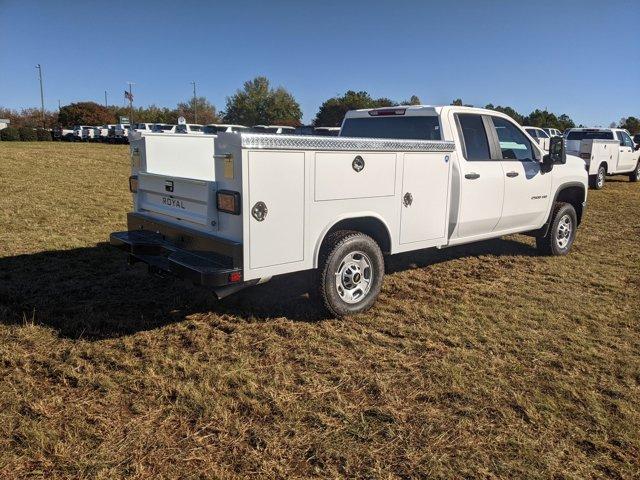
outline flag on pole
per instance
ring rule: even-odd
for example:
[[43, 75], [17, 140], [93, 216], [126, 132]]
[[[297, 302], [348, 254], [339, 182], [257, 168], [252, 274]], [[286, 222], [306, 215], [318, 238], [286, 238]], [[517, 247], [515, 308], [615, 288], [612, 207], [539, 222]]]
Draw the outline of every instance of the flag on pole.
[[133, 102], [133, 96], [129, 91], [125, 90], [124, 93], [124, 97], [131, 102]]

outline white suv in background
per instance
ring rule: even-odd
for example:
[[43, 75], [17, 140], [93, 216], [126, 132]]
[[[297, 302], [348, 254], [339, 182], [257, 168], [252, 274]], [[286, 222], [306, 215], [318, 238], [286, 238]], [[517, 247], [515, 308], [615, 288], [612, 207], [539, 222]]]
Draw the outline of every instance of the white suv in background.
[[524, 126], [525, 131], [544, 149], [542, 150], [548, 151], [550, 143], [550, 136], [546, 131], [541, 128], [528, 126]]

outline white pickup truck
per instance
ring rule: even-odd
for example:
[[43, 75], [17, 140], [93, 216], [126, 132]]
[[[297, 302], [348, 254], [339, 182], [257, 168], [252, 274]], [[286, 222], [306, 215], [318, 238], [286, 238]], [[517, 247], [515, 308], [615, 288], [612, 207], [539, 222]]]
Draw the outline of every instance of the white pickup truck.
[[566, 147], [568, 152], [576, 154], [586, 161], [591, 188], [600, 189], [604, 187], [606, 175], [628, 174], [630, 181], [635, 182], [640, 181], [640, 152], [626, 130], [614, 128], [588, 129], [583, 128], [574, 128], [569, 131], [566, 138]]
[[130, 262], [146, 262], [151, 270], [168, 273], [212, 288], [220, 298], [244, 287], [266, 281], [273, 276], [300, 271], [311, 271], [327, 311], [339, 317], [364, 311], [373, 305], [380, 291], [384, 274], [383, 255], [434, 247], [441, 248], [517, 233], [533, 235], [542, 254], [567, 255], [572, 245], [586, 205], [587, 175], [582, 159], [565, 155], [562, 138], [553, 138], [547, 154], [508, 116], [491, 110], [452, 106], [408, 106], [348, 112], [338, 137], [243, 133], [192, 136], [139, 134], [131, 138], [132, 174], [129, 180], [134, 199], [134, 211], [128, 214], [128, 230], [111, 234], [111, 243], [129, 254]]

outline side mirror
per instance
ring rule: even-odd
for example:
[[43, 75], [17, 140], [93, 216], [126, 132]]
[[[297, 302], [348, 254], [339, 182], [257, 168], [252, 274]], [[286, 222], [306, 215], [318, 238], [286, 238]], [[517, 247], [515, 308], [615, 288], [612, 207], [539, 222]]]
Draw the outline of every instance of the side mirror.
[[566, 155], [564, 141], [563, 137], [551, 137], [549, 145], [549, 153], [543, 157], [543, 164], [550, 168], [554, 164], [566, 164]]

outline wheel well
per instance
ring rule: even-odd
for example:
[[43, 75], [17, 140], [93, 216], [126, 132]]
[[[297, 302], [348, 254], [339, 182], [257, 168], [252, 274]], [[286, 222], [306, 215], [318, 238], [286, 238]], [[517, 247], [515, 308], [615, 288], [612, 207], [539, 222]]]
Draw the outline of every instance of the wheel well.
[[360, 217], [341, 220], [331, 227], [325, 236], [325, 239], [330, 233], [341, 230], [351, 230], [363, 233], [374, 239], [379, 246], [383, 253], [389, 253], [391, 250], [391, 239], [387, 228], [383, 222], [379, 219], [374, 217]]
[[565, 202], [571, 204], [574, 208], [576, 212], [578, 224], [580, 224], [583, 211], [584, 188], [579, 186], [571, 186], [563, 189], [559, 192], [556, 198], [556, 202]]
[[600, 166], [603, 166], [605, 170], [605, 174], [609, 173], [608, 172], [608, 166], [606, 162], [601, 162]]

